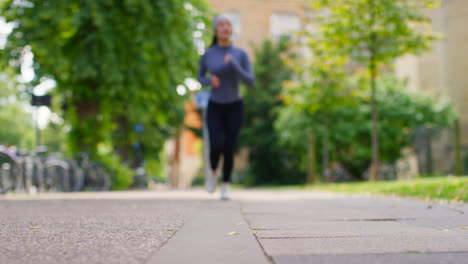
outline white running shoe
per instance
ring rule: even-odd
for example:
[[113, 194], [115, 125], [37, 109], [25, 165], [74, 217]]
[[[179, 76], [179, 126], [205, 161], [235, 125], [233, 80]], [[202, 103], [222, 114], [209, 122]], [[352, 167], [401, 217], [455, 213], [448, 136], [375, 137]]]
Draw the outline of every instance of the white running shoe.
[[229, 183], [222, 183], [221, 190], [221, 200], [230, 200], [230, 196]]
[[216, 178], [212, 171], [213, 170], [209, 170], [207, 174], [206, 176], [205, 174], [205, 188], [207, 191], [207, 192], [211, 193], [215, 192], [216, 188]]

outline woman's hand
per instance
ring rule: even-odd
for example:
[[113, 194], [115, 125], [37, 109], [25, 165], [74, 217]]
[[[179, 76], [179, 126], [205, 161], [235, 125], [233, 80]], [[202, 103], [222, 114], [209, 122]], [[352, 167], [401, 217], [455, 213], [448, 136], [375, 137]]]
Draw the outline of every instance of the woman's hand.
[[218, 88], [220, 86], [220, 82], [219, 78], [215, 75], [212, 75], [210, 79], [211, 83], [211, 84], [213, 87], [214, 88]]
[[231, 59], [231, 55], [229, 54], [227, 54], [224, 58], [224, 63], [227, 64], [229, 63]]

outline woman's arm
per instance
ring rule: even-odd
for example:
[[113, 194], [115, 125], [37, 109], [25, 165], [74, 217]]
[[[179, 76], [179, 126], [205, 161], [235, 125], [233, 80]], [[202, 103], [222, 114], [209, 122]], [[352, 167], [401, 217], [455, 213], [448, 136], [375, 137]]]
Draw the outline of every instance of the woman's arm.
[[252, 86], [254, 81], [254, 76], [249, 59], [246, 53], [242, 53], [240, 60], [239, 62], [235, 56], [231, 56], [230, 62], [233, 67], [235, 71], [244, 83], [245, 83], [249, 86]]

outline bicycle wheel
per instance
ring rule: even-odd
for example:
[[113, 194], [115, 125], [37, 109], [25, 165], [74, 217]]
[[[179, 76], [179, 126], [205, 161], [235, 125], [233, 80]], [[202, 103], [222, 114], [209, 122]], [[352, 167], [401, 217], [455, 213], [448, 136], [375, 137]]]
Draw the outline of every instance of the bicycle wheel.
[[44, 175], [45, 171], [43, 162], [40, 157], [35, 157], [34, 159], [34, 163], [32, 175], [32, 182], [33, 186], [35, 186], [39, 192], [41, 192], [45, 190], [44, 181]]
[[110, 190], [111, 182], [110, 183], [110, 178], [109, 176], [101, 166], [98, 166], [97, 171], [99, 176], [100, 184], [100, 191], [106, 191]]
[[110, 189], [110, 180], [109, 175], [105, 172], [101, 166], [94, 164], [87, 170], [86, 177], [86, 187], [92, 190], [97, 191], [106, 191]]
[[70, 181], [71, 191], [75, 192], [81, 190], [82, 188], [83, 190], [85, 177], [84, 172], [78, 165], [78, 163], [74, 160], [69, 159], [65, 161], [69, 164], [70, 168]]
[[1, 194], [5, 193], [14, 189], [16, 184], [16, 179], [17, 175], [16, 174], [18, 171], [16, 162], [13, 159], [8, 153], [0, 152], [0, 192]]
[[46, 189], [50, 191], [70, 191], [70, 177], [69, 173], [70, 169], [68, 163], [62, 160], [54, 159], [50, 159], [46, 161], [45, 165], [44, 184]]
[[25, 192], [29, 193], [31, 192], [33, 184], [34, 164], [34, 157], [32, 156], [28, 156], [24, 157], [21, 157], [22, 163], [21, 176], [22, 174], [21, 181], [22, 188]]

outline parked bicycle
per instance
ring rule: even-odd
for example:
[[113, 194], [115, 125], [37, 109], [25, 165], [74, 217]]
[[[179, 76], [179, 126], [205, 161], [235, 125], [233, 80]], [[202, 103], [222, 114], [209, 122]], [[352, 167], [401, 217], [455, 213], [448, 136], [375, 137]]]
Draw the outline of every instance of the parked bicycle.
[[46, 155], [46, 149], [40, 148], [32, 152], [11, 150], [4, 148], [0, 148], [0, 194], [11, 191], [32, 193], [37, 191], [42, 192], [48, 191], [63, 192], [86, 190], [101, 191], [106, 191], [110, 189], [110, 178], [108, 174], [101, 165], [91, 162], [89, 155], [85, 153], [80, 155], [80, 159], [78, 161], [71, 159], [64, 160], [59, 153]]
[[14, 189], [17, 181], [17, 177], [19, 174], [19, 168], [15, 160], [16, 158], [14, 154], [10, 153], [3, 149], [0, 153], [0, 194], [5, 193]]
[[85, 189], [97, 191], [106, 191], [110, 189], [110, 178], [103, 168], [103, 167], [98, 164], [93, 164], [90, 160], [89, 154], [83, 152], [80, 156], [80, 167], [82, 168], [84, 175], [84, 181]]

